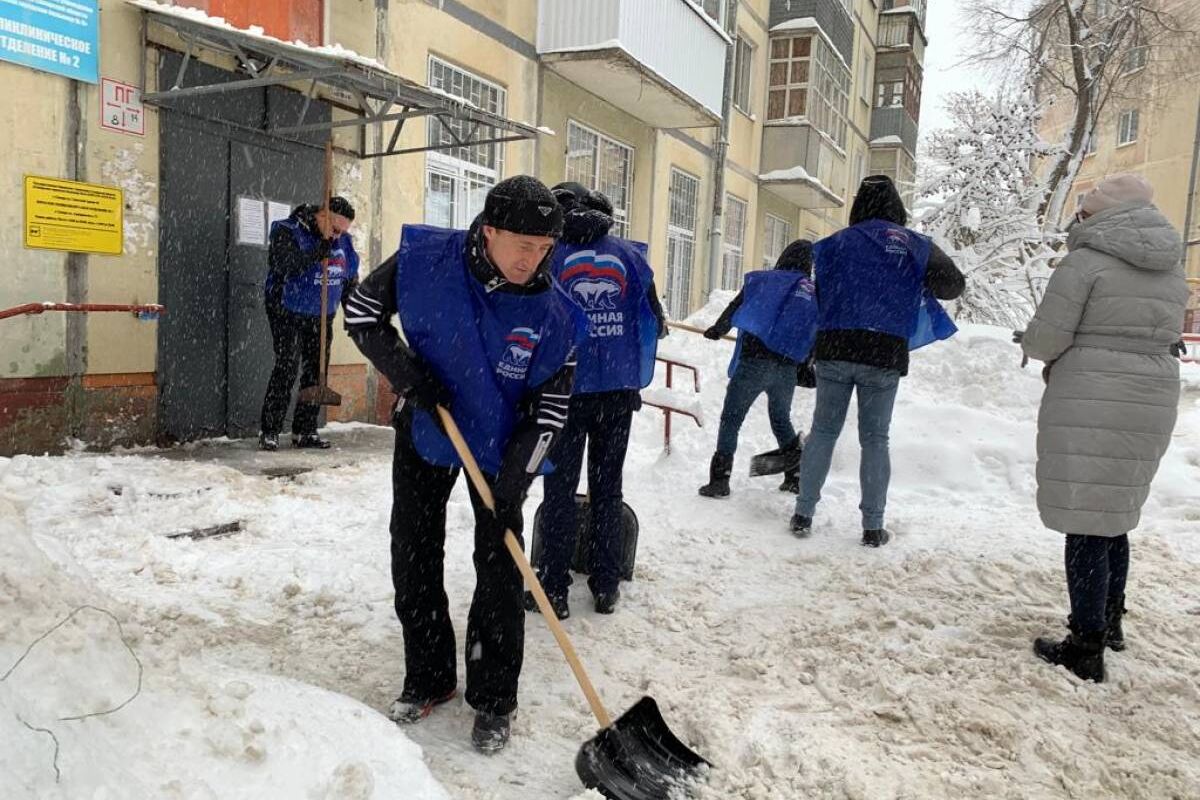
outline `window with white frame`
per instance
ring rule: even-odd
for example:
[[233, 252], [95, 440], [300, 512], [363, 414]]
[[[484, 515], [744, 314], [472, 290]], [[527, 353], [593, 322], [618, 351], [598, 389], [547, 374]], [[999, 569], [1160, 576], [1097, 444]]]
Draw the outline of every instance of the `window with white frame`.
[[667, 285], [666, 290], [667, 310], [672, 319], [682, 319], [691, 312], [692, 279], [695, 256], [696, 222], [699, 196], [699, 179], [673, 167], [670, 171], [667, 267]]
[[1124, 111], [1120, 114], [1118, 128], [1118, 146], [1128, 145], [1137, 141], [1139, 130], [1139, 120], [1140, 114], [1138, 108]]
[[[503, 148], [502, 144], [457, 145], [450, 131], [463, 140], [471, 134], [471, 125], [463, 121], [431, 117], [427, 123], [428, 145], [444, 148], [428, 152], [426, 160], [425, 200], [425, 223], [445, 227], [466, 228], [481, 210], [487, 193], [503, 174]], [[469, 101], [479, 108], [501, 116], [506, 112], [506, 92], [503, 88], [432, 56], [428, 65], [428, 82], [430, 87]], [[496, 129], [480, 127], [474, 134], [476, 138], [492, 138], [497, 135]]]
[[1086, 156], [1094, 155], [1097, 151], [1099, 135], [1098, 130], [1094, 130], [1085, 136], [1085, 143], [1084, 152]]
[[767, 120], [806, 117], [817, 129], [826, 134], [840, 147], [845, 148], [848, 131], [847, 119], [850, 88], [850, 71], [822, 36], [806, 34], [796, 36], [773, 38], [770, 45]]
[[735, 41], [735, 63], [733, 97], [733, 102], [737, 108], [747, 114], [751, 114], [753, 110], [751, 106], [752, 90], [752, 69], [754, 61], [754, 48], [746, 39], [739, 35]]
[[628, 238], [629, 234], [629, 218], [633, 177], [633, 148], [579, 123], [569, 119], [567, 137], [566, 180], [580, 183], [605, 195], [613, 205], [614, 224], [611, 233], [616, 236]]
[[734, 290], [740, 287], [744, 268], [744, 250], [747, 208], [747, 203], [731, 194], [725, 194], [724, 231], [722, 246], [722, 266], [721, 289]]
[[791, 226], [787, 221], [771, 214], [766, 214], [764, 224], [763, 255], [763, 267], [768, 269], [774, 267], [791, 239]]

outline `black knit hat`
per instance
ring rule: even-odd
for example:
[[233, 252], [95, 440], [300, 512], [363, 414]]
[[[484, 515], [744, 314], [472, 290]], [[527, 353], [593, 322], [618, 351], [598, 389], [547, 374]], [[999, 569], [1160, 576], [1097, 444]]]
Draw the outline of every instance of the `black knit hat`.
[[554, 196], [544, 184], [532, 176], [518, 175], [506, 179], [497, 184], [488, 192], [480, 220], [485, 225], [523, 235], [560, 237], [563, 225], [563, 212]]
[[353, 221], [355, 217], [355, 210], [349, 201], [340, 196], [332, 196], [329, 202], [329, 208], [332, 213], [342, 216], [349, 220]]

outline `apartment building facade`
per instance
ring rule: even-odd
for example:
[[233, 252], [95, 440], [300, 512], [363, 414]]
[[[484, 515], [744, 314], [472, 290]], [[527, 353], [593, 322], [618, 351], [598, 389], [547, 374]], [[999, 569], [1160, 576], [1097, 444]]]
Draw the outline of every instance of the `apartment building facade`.
[[[737, 289], [745, 272], [770, 265], [794, 237], [818, 238], [844, 226], [858, 181], [867, 173], [886, 172], [909, 191], [914, 173], [924, 46], [924, 0], [289, 0], [97, 0], [95, 83], [0, 60], [0, 74], [17, 90], [3, 134], [12, 157], [0, 169], [14, 199], [29, 175], [123, 189], [122, 249], [115, 255], [27, 248], [21, 231], [0, 233], [11, 252], [23, 253], [15, 279], [0, 290], [0, 309], [32, 301], [163, 303], [167, 312], [155, 322], [125, 314], [35, 315], [0, 322], [0, 452], [53, 450], [71, 437], [95, 444], [253, 435], [271, 355], [261, 300], [267, 225], [293, 204], [320, 199], [324, 141], [335, 141], [335, 188], [359, 208], [355, 239], [368, 268], [394, 251], [405, 222], [464, 227], [480, 209], [488, 188], [507, 175], [532, 172], [549, 184], [576, 179], [613, 199], [619, 234], [647, 243], [664, 305], [677, 320], [697, 309], [713, 289]], [[330, 382], [347, 400], [330, 418], [379, 420], [389, 402], [389, 389], [337, 331]], [[140, 116], [133, 132], [113, 114]]]
[[[1145, 176], [1155, 188], [1155, 203], [1185, 237], [1185, 264], [1192, 292], [1185, 324], [1189, 332], [1200, 333], [1200, 187], [1200, 64], [1191, 52], [1184, 52], [1177, 41], [1165, 36], [1153, 45], [1131, 48], [1118, 64], [1125, 82], [1106, 105], [1098, 119], [1094, 134], [1085, 144], [1086, 150], [1078, 176], [1070, 189], [1076, 201], [1067, 205], [1064, 215], [1073, 214], [1082, 196], [1106, 176], [1131, 171]], [[1065, 136], [1073, 110], [1065, 105], [1052, 105], [1043, 121], [1043, 137], [1048, 141], [1059, 141]], [[1163, 0], [1162, 10], [1179, 15], [1193, 31], [1200, 22], [1200, 15], [1190, 0]], [[1094, 3], [1093, 13], [1101, 15], [1112, 12], [1111, 4]]]

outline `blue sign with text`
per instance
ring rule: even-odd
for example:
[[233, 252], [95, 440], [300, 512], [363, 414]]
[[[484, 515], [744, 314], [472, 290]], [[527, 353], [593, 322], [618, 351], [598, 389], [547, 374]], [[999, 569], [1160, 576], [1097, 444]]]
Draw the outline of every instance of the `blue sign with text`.
[[0, 0], [0, 59], [88, 83], [98, 83], [98, 52], [99, 48], [98, 7], [99, 0]]

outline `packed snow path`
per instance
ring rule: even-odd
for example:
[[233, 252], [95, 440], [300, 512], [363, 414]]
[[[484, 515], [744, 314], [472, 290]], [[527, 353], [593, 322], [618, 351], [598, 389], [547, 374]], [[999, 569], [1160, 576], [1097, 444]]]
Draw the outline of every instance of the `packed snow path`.
[[[613, 617], [595, 616], [583, 577], [576, 578], [567, 628], [611, 713], [619, 714], [645, 693], [657, 698], [673, 731], [717, 765], [705, 798], [1198, 797], [1200, 785], [1200, 366], [1186, 365], [1179, 426], [1133, 542], [1126, 652], [1108, 655], [1109, 683], [1089, 685], [1032, 657], [1033, 636], [1061, 632], [1066, 609], [1061, 536], [1042, 529], [1033, 503], [1034, 423], [1041, 384], [1036, 369], [1022, 370], [1005, 331], [971, 326], [952, 341], [915, 354], [912, 373], [901, 385], [892, 439], [891, 545], [876, 551], [859, 547], [856, 433], [851, 412], [811, 540], [799, 541], [786, 532], [792, 497], [775, 491], [777, 479], [744, 477], [750, 454], [773, 448], [761, 401], [743, 431], [730, 500], [697, 498], [714, 441], [730, 347], [676, 332], [663, 350], [702, 367], [704, 430], [678, 419], [671, 456], [661, 453], [661, 415], [649, 408], [637, 417], [626, 475], [626, 498], [642, 520], [637, 571]], [[511, 746], [496, 758], [476, 755], [469, 745], [470, 710], [460, 700], [402, 733], [380, 716], [399, 689], [404, 663], [389, 574], [390, 429], [334, 425], [331, 452], [258, 454], [249, 443], [216, 442], [173, 451], [0, 460], [0, 674], [44, 631], [81, 601], [109, 607], [123, 620], [146, 670], [144, 695], [116, 714], [79, 723], [45, 722], [60, 738], [61, 783], [55, 784], [49, 740], [12, 720], [51, 703], [101, 708], [125, 698], [137, 671], [103, 619], [46, 639], [40, 669], [57, 671], [57, 681], [20, 670], [0, 686], [0, 734], [19, 745], [0, 751], [0, 796], [91, 796], [101, 788], [121, 797], [483, 798], [501, 800], [584, 797], [572, 769], [576, 748], [595, 732], [591, 714], [539, 616], [530, 614], [518, 717]], [[461, 645], [472, 584], [469, 504], [461, 482], [449, 513], [447, 583]], [[168, 539], [166, 533], [241, 520], [243, 532], [208, 540]], [[798, 389], [794, 420], [807, 429], [813, 395]], [[422, 748], [431, 779], [405, 735]]]

